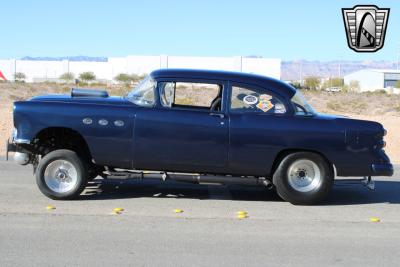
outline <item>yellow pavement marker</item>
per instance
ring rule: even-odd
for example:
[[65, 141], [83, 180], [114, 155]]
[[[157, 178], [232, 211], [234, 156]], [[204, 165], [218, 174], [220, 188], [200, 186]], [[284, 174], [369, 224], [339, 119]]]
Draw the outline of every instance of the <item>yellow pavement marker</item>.
[[248, 215], [244, 214], [241, 214], [237, 215], [238, 220], [239, 219], [243, 219], [248, 218]]
[[56, 207], [52, 205], [47, 205], [46, 208], [48, 210], [52, 210], [56, 209]]
[[239, 211], [235, 214], [237, 214], [237, 218], [239, 219], [243, 219], [248, 218], [248, 213], [245, 211]]
[[371, 217], [370, 220], [372, 222], [380, 222], [380, 219], [377, 217]]
[[177, 213], [183, 213], [183, 210], [181, 209], [174, 209], [174, 212]]
[[113, 211], [114, 214], [118, 214], [116, 215], [123, 213], [121, 212], [125, 210], [122, 208], [116, 207], [118, 208], [114, 208]]

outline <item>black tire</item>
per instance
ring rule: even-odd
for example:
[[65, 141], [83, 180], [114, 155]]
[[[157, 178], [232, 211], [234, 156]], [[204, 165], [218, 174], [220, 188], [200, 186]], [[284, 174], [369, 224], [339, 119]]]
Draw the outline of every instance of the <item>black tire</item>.
[[[59, 149], [51, 152], [44, 156], [39, 162], [36, 172], [36, 181], [39, 188], [42, 193], [48, 197], [55, 200], [62, 200], [73, 199], [79, 196], [84, 189], [87, 183], [88, 173], [86, 165], [78, 155], [74, 151], [63, 149]], [[59, 160], [66, 162], [71, 167], [70, 169], [75, 182], [71, 183], [71, 188], [64, 192], [59, 192], [55, 191], [46, 183], [45, 172], [49, 165], [50, 165], [48, 172], [53, 168], [54, 169], [53, 165], [56, 165]], [[57, 169], [58, 174], [60, 170], [65, 171], [61, 167]], [[67, 174], [66, 179], [69, 178]], [[54, 175], [55, 178], [58, 175]], [[55, 179], [51, 180], [55, 182]]]
[[[273, 176], [273, 182], [276, 188], [278, 195], [283, 199], [295, 205], [310, 205], [317, 204], [324, 200], [329, 194], [333, 185], [334, 179], [333, 169], [332, 168], [323, 157], [315, 153], [305, 152], [298, 152], [287, 155], [280, 163]], [[302, 161], [307, 163], [314, 162], [310, 165], [314, 167], [310, 172], [315, 173], [319, 173], [319, 176], [315, 175], [316, 178], [307, 181], [308, 175], [304, 176], [305, 174], [302, 168], [297, 168], [295, 167], [301, 165]], [[301, 179], [306, 179], [306, 185], [303, 186]], [[290, 171], [292, 175], [288, 175]], [[296, 176], [292, 174], [296, 172]], [[307, 183], [311, 183], [306, 187]], [[318, 171], [313, 171], [315, 168]], [[299, 182], [302, 185], [298, 185]]]

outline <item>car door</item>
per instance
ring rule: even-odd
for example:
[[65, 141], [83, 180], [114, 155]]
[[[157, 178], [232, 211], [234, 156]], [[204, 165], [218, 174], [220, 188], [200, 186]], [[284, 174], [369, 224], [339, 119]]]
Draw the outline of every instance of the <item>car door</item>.
[[238, 83], [232, 83], [230, 88], [229, 105], [230, 129], [229, 171], [234, 174], [247, 174], [264, 176], [267, 175], [277, 154], [286, 146], [285, 134], [288, 130], [290, 125], [287, 114], [288, 107], [283, 97], [277, 95], [264, 88], [246, 84]]
[[[229, 122], [225, 112], [225, 103], [226, 83], [219, 81], [213, 81], [178, 79], [157, 81], [157, 104], [155, 108], [149, 109], [143, 109], [137, 112], [135, 120], [134, 139], [134, 167], [139, 168], [176, 171], [207, 172], [217, 172], [226, 167], [228, 158]], [[221, 98], [219, 108], [210, 108], [217, 97]]]

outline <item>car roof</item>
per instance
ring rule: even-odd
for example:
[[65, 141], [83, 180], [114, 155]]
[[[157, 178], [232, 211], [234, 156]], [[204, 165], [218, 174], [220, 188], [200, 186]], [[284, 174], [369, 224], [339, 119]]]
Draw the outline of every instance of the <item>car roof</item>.
[[289, 85], [279, 80], [270, 77], [254, 74], [239, 72], [227, 71], [215, 70], [193, 69], [160, 69], [154, 71], [150, 73], [150, 76], [155, 79], [166, 78], [187, 78], [211, 80], [224, 80], [241, 83], [245, 83], [262, 87], [267, 89], [273, 92], [284, 96], [290, 98], [296, 93], [296, 89]]

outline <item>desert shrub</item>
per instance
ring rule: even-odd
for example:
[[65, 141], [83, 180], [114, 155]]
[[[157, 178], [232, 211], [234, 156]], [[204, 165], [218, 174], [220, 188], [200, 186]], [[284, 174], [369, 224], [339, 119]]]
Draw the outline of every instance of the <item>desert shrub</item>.
[[64, 81], [66, 83], [73, 82], [75, 78], [75, 75], [73, 73], [69, 72], [65, 73], [61, 75], [60, 75], [59, 79]]
[[304, 86], [309, 89], [315, 90], [319, 88], [320, 86], [321, 81], [320, 78], [319, 78], [315, 76], [310, 76], [305, 79], [305, 83]]
[[95, 74], [92, 72], [84, 72], [79, 75], [79, 79], [84, 82], [87, 83], [95, 80], [96, 78]]
[[132, 82], [133, 82], [134, 78], [133, 76], [125, 73], [122, 73], [118, 74], [115, 78], [114, 76], [114, 80], [121, 83], [128, 84]]
[[339, 88], [343, 87], [344, 83], [344, 80], [341, 78], [331, 78], [329, 79], [323, 83], [322, 88], [327, 89], [325, 88], [334, 87], [341, 87]]

